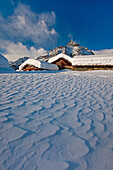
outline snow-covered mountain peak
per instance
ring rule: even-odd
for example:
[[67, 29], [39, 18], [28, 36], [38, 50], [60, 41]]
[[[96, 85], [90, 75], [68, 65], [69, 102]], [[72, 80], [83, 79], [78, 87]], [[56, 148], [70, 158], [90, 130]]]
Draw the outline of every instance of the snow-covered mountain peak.
[[79, 44], [71, 40], [72, 41], [68, 42], [67, 46], [79, 46]]
[[47, 53], [46, 54], [46, 55], [37, 56], [36, 60], [37, 59], [44, 60], [44, 61], [48, 61], [49, 59], [50, 58], [55, 56], [61, 53], [65, 54], [73, 58], [79, 55], [94, 55], [94, 53], [90, 50], [88, 50], [88, 48], [81, 46], [75, 42], [71, 40], [66, 46], [60, 46], [55, 48], [51, 50]]
[[69, 55], [70, 57], [74, 57], [80, 55], [94, 55], [94, 53], [90, 50], [88, 50], [88, 48], [82, 46], [71, 40], [67, 45], [66, 47], [65, 54]]

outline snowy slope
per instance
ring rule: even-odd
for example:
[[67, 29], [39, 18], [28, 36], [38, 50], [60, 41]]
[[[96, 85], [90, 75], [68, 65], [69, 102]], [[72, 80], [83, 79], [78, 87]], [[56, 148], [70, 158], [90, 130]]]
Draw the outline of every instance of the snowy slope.
[[5, 68], [9, 67], [9, 65], [8, 61], [4, 56], [0, 54], [0, 68]]
[[10, 72], [14, 71], [9, 65], [9, 63], [7, 59], [2, 55], [0, 53], [0, 72]]
[[71, 170], [111, 170], [113, 167], [113, 71], [99, 71], [85, 72], [61, 71], [51, 72], [48, 71], [44, 72], [31, 73], [1, 74], [0, 77], [0, 127], [0, 169], [3, 170], [9, 169], [10, 170], [17, 170], [24, 169], [29, 170], [33, 169], [38, 170], [62, 170], [66, 169]]
[[92, 52], [96, 55], [112, 55], [113, 57], [113, 49], [103, 49], [105, 50], [94, 51]]

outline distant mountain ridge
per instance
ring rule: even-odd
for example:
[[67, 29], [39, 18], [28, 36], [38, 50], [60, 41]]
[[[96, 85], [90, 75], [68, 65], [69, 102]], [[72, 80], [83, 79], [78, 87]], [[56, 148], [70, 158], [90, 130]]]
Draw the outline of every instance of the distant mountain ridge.
[[94, 55], [93, 51], [89, 50], [88, 49], [88, 48], [82, 46], [71, 40], [66, 46], [60, 46], [53, 49], [48, 52], [46, 52], [43, 56], [43, 54], [40, 56], [35, 58], [37, 59], [45, 61], [46, 61], [50, 60], [48, 59], [55, 56], [61, 53], [65, 54], [73, 58], [79, 55]]
[[11, 67], [15, 70], [19, 69], [19, 66], [28, 59], [30, 58], [28, 57], [22, 57], [24, 58], [20, 58], [14, 62], [11, 62], [10, 60], [10, 67]]

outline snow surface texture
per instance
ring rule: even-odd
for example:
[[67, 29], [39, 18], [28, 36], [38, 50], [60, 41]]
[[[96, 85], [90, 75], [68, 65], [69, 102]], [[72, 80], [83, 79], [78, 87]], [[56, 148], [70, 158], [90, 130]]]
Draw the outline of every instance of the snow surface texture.
[[13, 74], [1, 74], [0, 77], [0, 127], [0, 170], [18, 170], [23, 169], [32, 170], [64, 170], [62, 169], [71, 170], [111, 170], [113, 167], [113, 71], [105, 71], [79, 72], [74, 72], [70, 70], [56, 71], [49, 72], [49, 71], [33, 73], [25, 73], [25, 72]]
[[113, 56], [109, 56], [103, 55], [105, 56], [99, 55], [89, 55], [85, 56], [87, 55], [83, 56], [85, 55], [80, 56], [76, 56], [73, 58], [72, 58], [69, 56], [65, 54], [62, 53], [55, 56], [56, 57], [52, 57], [47, 61], [50, 63], [54, 63], [52, 62], [59, 60], [57, 59], [63, 58], [69, 61], [73, 66], [80, 65], [97, 65], [95, 66], [102, 65], [113, 65]]
[[29, 59], [27, 60], [19, 66], [19, 70], [22, 70], [25, 65], [29, 64], [34, 66], [40, 68], [47, 70], [59, 70], [58, 66], [57, 65], [48, 63], [43, 61], [39, 61], [34, 59]]
[[4, 72], [2, 73], [6, 72], [10, 72], [14, 71], [9, 65], [8, 61], [4, 56], [0, 54], [0, 72]]
[[73, 63], [71, 64], [76, 65], [96, 65], [94, 66], [103, 65], [113, 65], [113, 56], [109, 56], [105, 55], [104, 56], [100, 55], [88, 55], [86, 56], [77, 56], [73, 58]]

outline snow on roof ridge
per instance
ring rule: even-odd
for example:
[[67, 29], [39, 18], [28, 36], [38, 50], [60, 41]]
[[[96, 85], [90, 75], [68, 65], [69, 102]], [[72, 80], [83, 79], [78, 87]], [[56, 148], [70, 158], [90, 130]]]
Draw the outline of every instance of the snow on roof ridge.
[[61, 53], [57, 55], [53, 57], [52, 57], [47, 61], [50, 63], [51, 63], [59, 59], [59, 58], [63, 58], [71, 62], [72, 63], [73, 62], [73, 58], [72, 58], [69, 56], [63, 53]]

